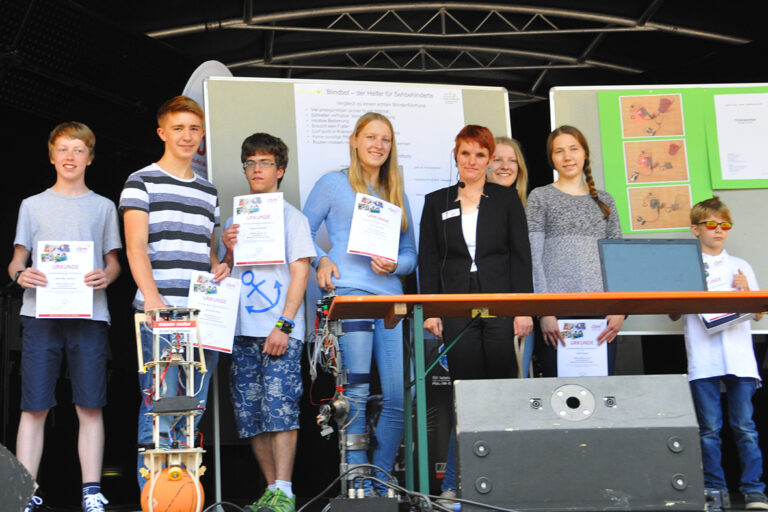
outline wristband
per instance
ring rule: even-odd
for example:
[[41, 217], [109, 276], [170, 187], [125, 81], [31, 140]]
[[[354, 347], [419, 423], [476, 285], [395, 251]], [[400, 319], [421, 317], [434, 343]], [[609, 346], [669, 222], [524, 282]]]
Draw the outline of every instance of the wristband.
[[16, 272], [13, 279], [13, 283], [14, 283], [20, 286], [18, 282], [18, 281], [20, 277], [23, 272], [23, 270], [20, 270]]
[[293, 330], [295, 323], [287, 318], [281, 317], [276, 323], [276, 327], [281, 331], [289, 335]]

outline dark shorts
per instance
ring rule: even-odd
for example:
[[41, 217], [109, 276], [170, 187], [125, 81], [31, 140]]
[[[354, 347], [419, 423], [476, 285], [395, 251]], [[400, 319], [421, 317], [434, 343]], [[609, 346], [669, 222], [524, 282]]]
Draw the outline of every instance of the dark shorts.
[[99, 408], [106, 405], [106, 367], [108, 351], [108, 326], [107, 322], [81, 319], [38, 319], [21, 315], [23, 345], [21, 371], [22, 379], [22, 392], [21, 409], [29, 411], [46, 410], [56, 405], [55, 388], [65, 352], [71, 378], [73, 403], [85, 408]]

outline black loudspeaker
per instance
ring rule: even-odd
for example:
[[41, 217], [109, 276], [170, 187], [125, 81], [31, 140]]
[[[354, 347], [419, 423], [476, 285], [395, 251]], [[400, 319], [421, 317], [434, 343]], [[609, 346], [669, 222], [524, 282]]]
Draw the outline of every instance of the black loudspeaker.
[[[460, 381], [455, 382], [455, 402], [457, 418], [457, 461], [459, 494], [462, 498], [519, 511], [656, 510], [692, 511], [705, 509], [704, 489], [698, 427], [687, 378], [683, 375], [516, 379]], [[469, 512], [485, 510], [465, 503], [463, 510]]]
[[27, 504], [35, 490], [36, 486], [34, 480], [25, 468], [8, 449], [0, 443], [0, 483], [0, 510], [23, 510]]

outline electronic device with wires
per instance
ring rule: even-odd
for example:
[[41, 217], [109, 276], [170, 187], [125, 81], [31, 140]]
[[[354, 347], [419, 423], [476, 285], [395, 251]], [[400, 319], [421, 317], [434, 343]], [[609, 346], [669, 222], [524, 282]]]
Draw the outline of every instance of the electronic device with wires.
[[[138, 452], [144, 456], [144, 466], [140, 471], [148, 481], [142, 493], [142, 510], [149, 512], [162, 509], [164, 496], [178, 494], [176, 487], [189, 492], [194, 512], [202, 511], [204, 501], [203, 490], [199, 480], [205, 469], [202, 465], [202, 441], [196, 447], [195, 419], [201, 412], [197, 396], [200, 390], [195, 388], [195, 375], [207, 372], [202, 344], [198, 343], [199, 333], [197, 318], [199, 310], [190, 308], [163, 308], [135, 314], [135, 320], [139, 373], [152, 373], [152, 388], [144, 390], [144, 398], [151, 407], [147, 414], [152, 418], [152, 442], [150, 446], [141, 446]], [[144, 361], [141, 338], [141, 329], [152, 329], [152, 352], [150, 360]], [[168, 390], [165, 379], [169, 371], [178, 372], [178, 390]]]
[[[348, 371], [342, 367], [341, 353], [338, 338], [343, 335], [341, 320], [330, 320], [328, 316], [334, 296], [329, 295], [316, 302], [317, 319], [314, 330], [307, 345], [311, 383], [310, 392], [310, 400], [314, 405], [320, 405], [316, 421], [322, 436], [328, 438], [337, 431], [340, 456], [340, 479], [342, 496], [349, 498], [362, 498], [364, 491], [361, 480], [370, 477], [370, 464], [362, 464], [356, 465], [347, 463], [347, 452], [351, 450], [367, 450], [369, 445], [369, 433], [356, 434], [348, 433], [347, 428], [356, 417], [351, 415], [353, 399], [344, 394], [348, 381]], [[335, 382], [335, 390], [332, 397], [322, 399], [319, 404], [313, 403], [312, 393], [319, 369], [332, 376]], [[388, 498], [396, 498], [394, 490], [390, 486]]]

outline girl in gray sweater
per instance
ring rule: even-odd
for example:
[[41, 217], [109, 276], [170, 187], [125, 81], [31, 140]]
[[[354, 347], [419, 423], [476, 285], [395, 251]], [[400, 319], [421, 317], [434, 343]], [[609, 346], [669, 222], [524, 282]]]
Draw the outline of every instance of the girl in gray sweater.
[[[614, 201], [609, 193], [596, 190], [590, 167], [588, 144], [583, 134], [575, 127], [564, 125], [553, 131], [547, 139], [547, 155], [550, 163], [558, 172], [558, 178], [553, 184], [534, 189], [529, 196], [526, 210], [532, 254], [535, 292], [561, 293], [602, 292], [603, 286], [599, 260], [597, 240], [604, 238], [621, 238], [621, 230]], [[564, 344], [564, 338], [558, 327], [556, 316], [544, 316], [539, 320], [546, 348], [543, 352], [554, 357], [558, 341]], [[598, 337], [601, 342], [613, 342], [623, 323], [624, 315], [607, 315], [607, 328]], [[614, 347], [609, 345], [609, 369], [615, 353]], [[545, 373], [556, 373], [549, 369], [545, 363]]]

